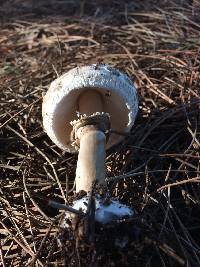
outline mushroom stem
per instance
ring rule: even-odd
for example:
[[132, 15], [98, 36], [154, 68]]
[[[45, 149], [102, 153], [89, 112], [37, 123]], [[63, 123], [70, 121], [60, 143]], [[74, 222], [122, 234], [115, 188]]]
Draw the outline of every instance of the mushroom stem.
[[106, 138], [104, 133], [96, 128], [96, 126], [92, 125], [81, 127], [78, 131], [77, 135], [79, 136], [80, 142], [80, 147], [77, 165], [76, 174], [76, 192], [83, 190], [87, 192], [87, 193], [91, 191], [93, 183], [96, 182], [99, 184], [103, 184], [105, 181], [105, 150]]
[[98, 91], [94, 90], [85, 90], [80, 96], [78, 102], [78, 108], [81, 114], [85, 114], [88, 116], [93, 114], [94, 113], [99, 112], [103, 112], [103, 102], [102, 97]]

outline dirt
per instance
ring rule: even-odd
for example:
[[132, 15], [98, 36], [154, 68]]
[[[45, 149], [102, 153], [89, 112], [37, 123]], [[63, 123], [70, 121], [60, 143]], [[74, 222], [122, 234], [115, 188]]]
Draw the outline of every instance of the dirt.
[[[0, 257], [2, 266], [156, 266], [200, 266], [199, 202], [200, 140], [200, 56], [199, 52], [200, 28], [200, 4], [198, 0], [166, 1], [113, 1], [33, 1], [12, 0], [0, 2], [1, 27], [0, 32], [0, 219]], [[61, 150], [54, 145], [43, 130], [41, 112], [42, 98], [52, 81], [58, 76], [75, 67], [93, 63], [105, 63], [126, 73], [136, 86], [139, 99], [139, 112], [134, 127], [121, 144], [107, 151], [106, 165], [107, 173], [107, 189], [109, 194], [134, 209], [135, 215], [128, 220], [118, 222], [105, 227], [95, 224], [95, 232], [92, 242], [81, 238], [71, 228], [67, 229], [62, 228], [63, 210], [59, 204], [71, 205], [76, 196], [74, 192], [74, 183], [77, 155], [73, 155]], [[123, 247], [119, 247], [115, 237], [119, 234], [121, 240], [128, 235], [128, 243]], [[53, 209], [51, 201], [57, 202]]]

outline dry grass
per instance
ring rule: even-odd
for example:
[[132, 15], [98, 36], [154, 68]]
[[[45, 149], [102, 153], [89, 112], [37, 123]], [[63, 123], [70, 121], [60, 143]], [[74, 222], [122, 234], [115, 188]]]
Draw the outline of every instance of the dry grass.
[[[0, 232], [1, 242], [0, 246], [1, 266], [90, 266], [120, 266], [147, 266], [200, 266], [200, 197], [200, 111], [200, 4], [199, 0], [187, 1], [116, 1], [111, 1], [70, 1], [51, 1], [52, 5], [44, 3], [31, 5], [29, 1], [21, 1], [23, 5], [19, 9], [20, 1], [5, 1], [1, 4], [0, 56], [1, 96], [0, 131]], [[127, 73], [137, 86], [140, 100], [140, 111], [132, 132], [121, 145], [108, 152], [106, 163], [109, 189], [111, 193], [125, 203], [129, 203], [137, 212], [136, 221], [131, 224], [138, 229], [139, 235], [125, 252], [121, 250], [120, 259], [104, 252], [97, 255], [94, 248], [88, 248], [87, 257], [78, 258], [80, 248], [74, 248], [69, 251], [65, 248], [60, 248], [57, 243], [57, 237], [60, 231], [59, 224], [62, 213], [46, 205], [43, 197], [63, 203], [65, 198], [71, 199], [77, 156], [62, 152], [55, 146], [43, 131], [41, 113], [42, 94], [45, 93], [51, 81], [59, 75], [76, 66], [95, 62], [103, 62], [119, 68]], [[40, 200], [35, 198], [34, 194], [42, 196]]]

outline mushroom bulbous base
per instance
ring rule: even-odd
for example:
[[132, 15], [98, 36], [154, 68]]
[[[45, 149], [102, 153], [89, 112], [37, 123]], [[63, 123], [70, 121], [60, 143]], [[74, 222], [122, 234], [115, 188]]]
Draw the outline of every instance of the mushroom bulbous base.
[[[140, 231], [134, 223], [136, 219], [134, 210], [127, 206], [114, 199], [109, 199], [108, 201], [98, 195], [97, 195], [95, 199], [96, 208], [95, 209], [95, 215], [92, 220], [88, 214], [86, 214], [88, 211], [89, 199], [90, 198], [86, 196], [74, 201], [73, 208], [83, 212], [86, 216], [80, 217], [75, 215], [67, 212], [61, 225], [61, 232], [58, 239], [60, 246], [72, 245], [74, 239], [74, 242], [80, 242], [81, 246], [88, 248], [90, 246], [101, 252], [105, 250], [105, 253], [116, 251], [124, 251], [125, 248], [131, 246], [132, 243], [138, 239], [140, 235]], [[86, 250], [87, 257], [90, 252]], [[72, 243], [68, 243], [70, 239]]]
[[[104, 199], [99, 198], [101, 197], [96, 196], [95, 201], [95, 221], [101, 224], [104, 224], [111, 223], [118, 220], [125, 218], [130, 217], [134, 215], [134, 211], [129, 207], [128, 206], [121, 203], [117, 200], [111, 199], [108, 203], [104, 201], [106, 200]], [[89, 197], [86, 196], [76, 201], [75, 200], [72, 207], [77, 210], [80, 210], [85, 213], [87, 212]], [[68, 213], [66, 213], [66, 219], [70, 219], [71, 215]], [[64, 223], [63, 227], [67, 227], [67, 223]]]

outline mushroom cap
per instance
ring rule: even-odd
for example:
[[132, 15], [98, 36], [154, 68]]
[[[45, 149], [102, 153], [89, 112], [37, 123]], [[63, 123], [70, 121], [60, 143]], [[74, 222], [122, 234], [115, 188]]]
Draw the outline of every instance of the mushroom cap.
[[[44, 128], [52, 141], [60, 148], [69, 152], [76, 152], [77, 148], [73, 146], [70, 136], [73, 128], [70, 122], [77, 119], [78, 109], [78, 100], [80, 95], [86, 90], [95, 90], [101, 94], [103, 100], [104, 112], [110, 114], [111, 129], [117, 131], [128, 132], [131, 128], [133, 126], [138, 109], [137, 93], [135, 88], [128, 76], [118, 70], [106, 65], [101, 65], [93, 64], [93, 65], [74, 68], [61, 76], [52, 82], [49, 89], [43, 99], [42, 112]], [[111, 134], [106, 146], [107, 149], [120, 142], [123, 138], [123, 136]]]

